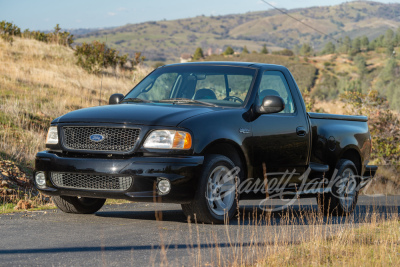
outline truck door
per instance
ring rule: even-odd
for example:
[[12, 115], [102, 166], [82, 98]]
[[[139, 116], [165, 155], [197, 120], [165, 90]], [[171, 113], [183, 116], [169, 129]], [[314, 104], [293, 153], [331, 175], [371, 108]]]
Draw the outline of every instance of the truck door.
[[[296, 187], [300, 182], [299, 175], [303, 174], [306, 169], [308, 159], [309, 147], [309, 132], [307, 119], [304, 112], [301, 107], [300, 96], [291, 92], [287, 78], [291, 79], [291, 77], [285, 77], [284, 73], [280, 71], [264, 71], [258, 92], [260, 102], [266, 95], [276, 95], [282, 97], [285, 103], [285, 109], [279, 113], [260, 115], [253, 123], [253, 133], [254, 171], [255, 178], [265, 179], [265, 173], [270, 185], [272, 183], [271, 179], [278, 180], [281, 185], [286, 183], [286, 187]], [[290, 174], [295, 170], [295, 175], [283, 175], [287, 170]]]

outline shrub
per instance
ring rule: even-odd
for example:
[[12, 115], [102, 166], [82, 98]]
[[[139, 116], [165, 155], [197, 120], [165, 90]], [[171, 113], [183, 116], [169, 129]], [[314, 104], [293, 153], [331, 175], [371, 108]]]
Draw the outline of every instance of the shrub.
[[361, 55], [359, 54], [358, 53], [354, 59], [354, 62], [358, 69], [358, 72], [361, 77], [365, 75], [367, 72], [367, 64], [365, 58]]
[[0, 35], [4, 40], [8, 41], [12, 44], [13, 40], [13, 36], [16, 36], [25, 38], [34, 39], [42, 42], [51, 43], [55, 43], [60, 45], [69, 46], [73, 43], [73, 35], [65, 31], [61, 32], [61, 28], [60, 28], [59, 24], [56, 25], [53, 32], [49, 33], [46, 33], [38, 31], [31, 31], [27, 29], [22, 32], [20, 28], [13, 24], [5, 21], [0, 21]]
[[246, 46], [244, 46], [242, 52], [242, 54], [249, 54], [249, 51]]
[[204, 57], [203, 51], [201, 47], [198, 47], [195, 51], [193, 56], [193, 60], [198, 60]]
[[313, 50], [310, 44], [303, 44], [301, 48], [300, 49], [300, 55], [308, 57], [306, 56], [312, 56], [313, 54]]
[[275, 51], [271, 53], [275, 55], [290, 56], [294, 56], [294, 52], [291, 50], [285, 48], [285, 49], [279, 51]]
[[234, 51], [232, 47], [230, 46], [228, 46], [224, 52], [223, 54], [226, 55], [233, 55], [234, 53]]
[[339, 81], [337, 77], [323, 70], [322, 75], [320, 81], [316, 87], [311, 93], [312, 97], [316, 97], [323, 100], [328, 99], [332, 99], [336, 97], [339, 93], [338, 88], [338, 83]]
[[262, 54], [268, 54], [268, 50], [266, 46], [266, 44], [264, 44], [260, 52]]
[[21, 36], [21, 32], [20, 28], [16, 26], [16, 25], [9, 22], [7, 22], [4, 20], [0, 22], [0, 35], [5, 41], [10, 42], [11, 45], [13, 41], [13, 36]]
[[153, 64], [153, 68], [155, 69], [165, 65], [163, 62], [157, 62]]
[[392, 164], [398, 166], [400, 158], [400, 122], [398, 118], [389, 108], [387, 100], [385, 97], [380, 97], [377, 90], [372, 90], [367, 94], [355, 91], [347, 91], [340, 96], [341, 100], [345, 102], [347, 107], [350, 107], [350, 114], [361, 115], [367, 115], [369, 118], [369, 124], [372, 140], [372, 152], [371, 157], [378, 161], [381, 164]]
[[[119, 56], [119, 52], [106, 46], [105, 42], [94, 41], [90, 44], [84, 43], [81, 45], [76, 46], [75, 54], [77, 57], [77, 64], [83, 68], [90, 73], [99, 74], [103, 68], [106, 68], [110, 66], [114, 68], [118, 65], [123, 66], [127, 61], [128, 55]], [[140, 52], [137, 57], [140, 62]]]
[[324, 47], [323, 51], [320, 53], [324, 55], [327, 54], [331, 54], [335, 53], [336, 49], [335, 45], [331, 42], [328, 42]]

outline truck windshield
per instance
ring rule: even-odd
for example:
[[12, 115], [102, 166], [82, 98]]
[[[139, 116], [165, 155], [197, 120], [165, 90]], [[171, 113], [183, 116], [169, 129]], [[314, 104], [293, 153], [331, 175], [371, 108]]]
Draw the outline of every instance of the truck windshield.
[[182, 65], [159, 68], [153, 72], [143, 80], [130, 92], [125, 97], [122, 101], [124, 103], [150, 103], [171, 104], [194, 105], [238, 107], [243, 105], [249, 92], [256, 73], [255, 69], [243, 67], [223, 66], [187, 66]]

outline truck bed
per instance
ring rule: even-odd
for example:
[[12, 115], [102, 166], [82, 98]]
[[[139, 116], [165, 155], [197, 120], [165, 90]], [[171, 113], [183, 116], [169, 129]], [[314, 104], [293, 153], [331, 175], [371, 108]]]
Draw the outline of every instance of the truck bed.
[[367, 122], [369, 117], [365, 116], [345, 115], [331, 114], [323, 113], [319, 113], [309, 112], [308, 114], [310, 118], [315, 119], [324, 119], [339, 120], [356, 121]]

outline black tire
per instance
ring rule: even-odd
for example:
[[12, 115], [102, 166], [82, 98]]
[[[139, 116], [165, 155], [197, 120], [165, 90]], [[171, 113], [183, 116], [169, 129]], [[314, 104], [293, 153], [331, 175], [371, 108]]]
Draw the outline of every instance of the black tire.
[[[358, 197], [358, 187], [359, 182], [357, 169], [354, 163], [350, 160], [345, 159], [341, 159], [337, 164], [336, 168], [338, 171], [335, 180], [336, 182], [332, 185], [330, 193], [320, 194], [322, 195], [317, 196], [317, 200], [320, 211], [326, 215], [337, 216], [347, 216], [353, 213], [357, 203]], [[349, 176], [347, 181], [347, 176]]]
[[81, 198], [69, 196], [53, 196], [52, 199], [54, 204], [62, 211], [66, 213], [83, 214], [91, 214], [96, 212], [100, 209], [101, 209], [104, 204], [106, 200], [107, 199], [87, 198], [83, 197]]
[[[235, 164], [228, 157], [221, 155], [208, 155], [205, 160], [201, 174], [199, 178], [196, 194], [192, 202], [188, 204], [182, 204], [182, 209], [187, 218], [190, 217], [190, 220], [205, 223], [213, 223], [218, 224], [223, 223], [227, 219], [232, 219], [235, 214], [236, 214], [238, 202], [238, 195], [236, 192], [236, 185], [239, 185], [240, 179], [240, 174], [243, 171], [239, 165], [240, 173], [231, 178], [226, 180], [225, 189], [230, 188], [226, 194], [223, 192], [219, 193], [218, 188], [208, 190], [211, 177], [216, 177], [218, 173], [215, 173], [216, 171], [231, 170], [235, 168]], [[232, 205], [226, 205], [226, 209], [220, 209], [221, 205], [216, 203], [224, 203], [225, 201]], [[219, 196], [214, 198], [209, 198], [207, 194], [214, 192]], [[231, 203], [231, 197], [233, 197], [233, 203]], [[221, 211], [223, 214], [216, 214]]]

